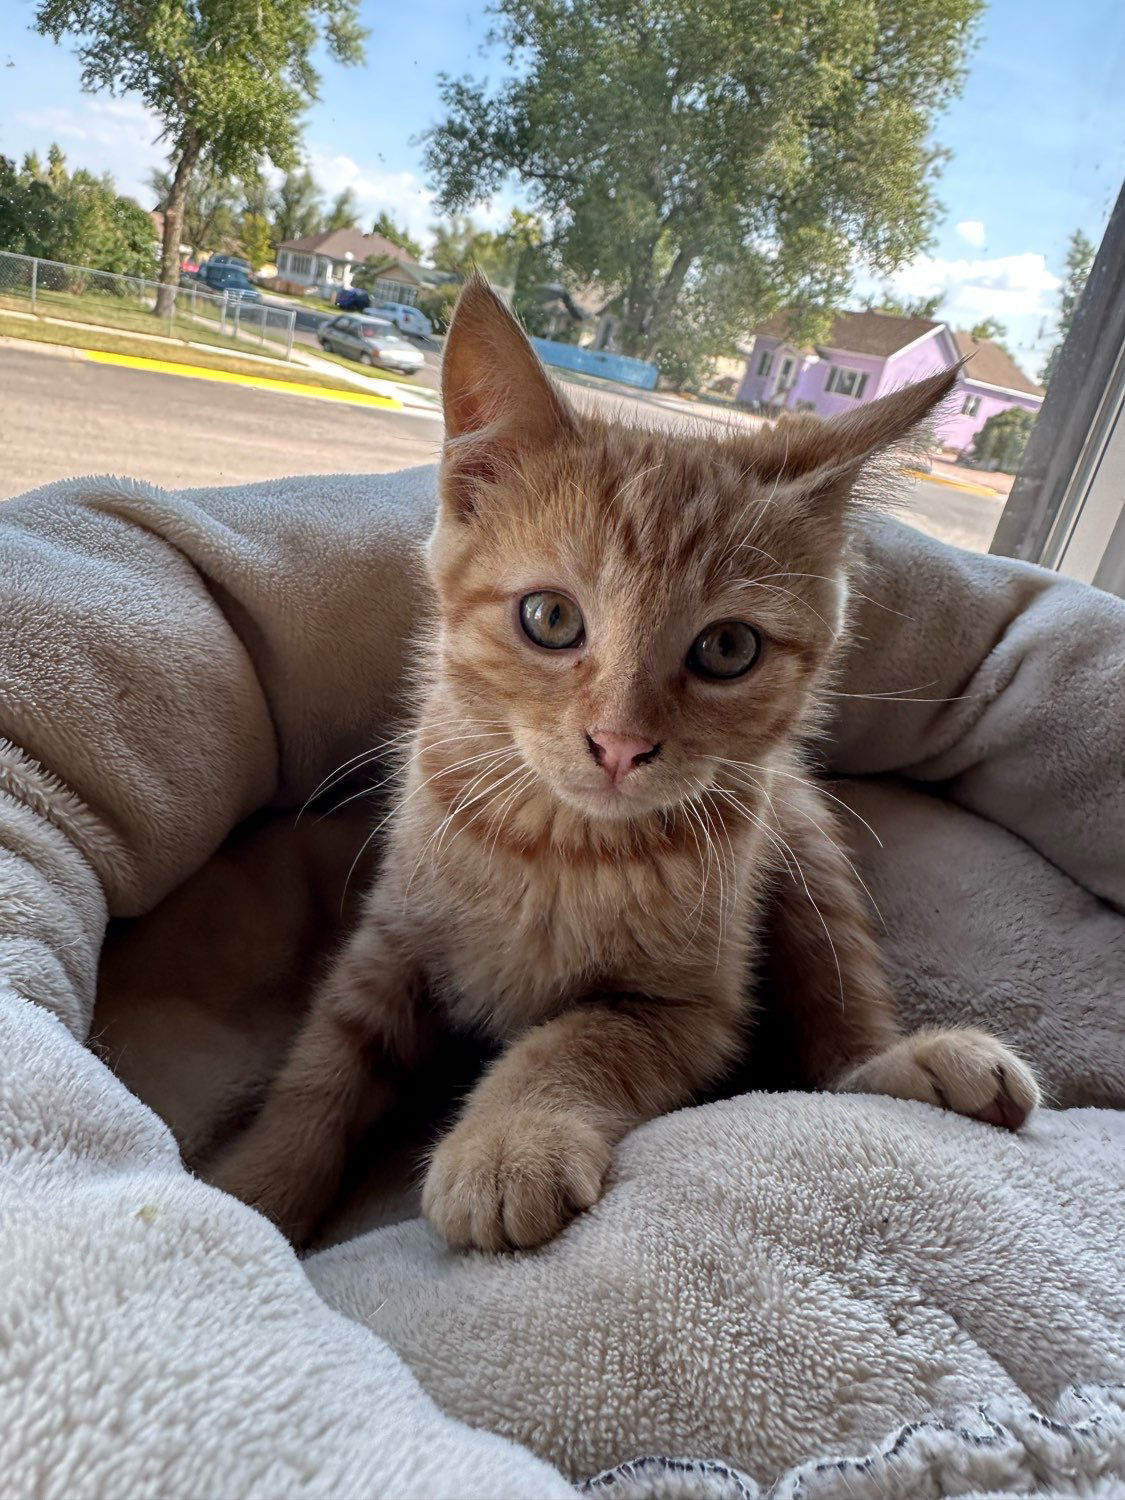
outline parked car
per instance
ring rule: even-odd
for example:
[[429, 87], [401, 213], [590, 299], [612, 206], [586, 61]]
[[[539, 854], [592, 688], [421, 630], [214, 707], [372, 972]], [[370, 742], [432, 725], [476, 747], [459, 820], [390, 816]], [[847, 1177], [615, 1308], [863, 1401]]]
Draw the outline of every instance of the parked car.
[[251, 271], [250, 262], [244, 257], [231, 253], [219, 253], [211, 255], [205, 265], [204, 269], [208, 266], [231, 266], [243, 270], [249, 278]]
[[346, 315], [337, 317], [323, 325], [317, 336], [323, 349], [351, 357], [366, 365], [377, 365], [406, 374], [416, 373], [424, 365], [424, 357], [417, 349], [399, 336], [387, 320], [367, 316]]
[[340, 288], [335, 295], [336, 305], [342, 310], [364, 313], [371, 305], [373, 298], [367, 290], [355, 287]]
[[224, 294], [230, 299], [258, 303], [263, 301], [262, 293], [251, 283], [246, 271], [238, 266], [222, 263], [216, 264], [213, 258], [205, 264], [200, 273], [200, 281], [208, 290], [217, 294]]
[[433, 324], [417, 307], [400, 303], [380, 303], [372, 310], [377, 314], [387, 317], [400, 331], [413, 336], [431, 337], [433, 333]]

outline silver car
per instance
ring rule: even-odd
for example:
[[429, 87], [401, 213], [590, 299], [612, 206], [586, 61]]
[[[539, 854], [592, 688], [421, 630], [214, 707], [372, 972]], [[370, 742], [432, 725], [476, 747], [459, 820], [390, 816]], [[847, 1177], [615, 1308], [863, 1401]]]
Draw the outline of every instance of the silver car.
[[390, 323], [383, 319], [346, 313], [333, 319], [319, 328], [318, 339], [323, 349], [353, 358], [368, 366], [375, 365], [404, 374], [415, 374], [424, 364], [424, 355], [398, 334]]

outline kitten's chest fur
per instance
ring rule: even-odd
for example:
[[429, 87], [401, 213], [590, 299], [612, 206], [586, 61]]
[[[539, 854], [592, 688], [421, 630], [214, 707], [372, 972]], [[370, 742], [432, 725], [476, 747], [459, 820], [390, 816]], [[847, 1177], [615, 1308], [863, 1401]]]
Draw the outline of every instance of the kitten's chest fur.
[[630, 854], [540, 850], [482, 849], [466, 835], [418, 872], [412, 892], [412, 920], [417, 923], [430, 990], [455, 1023], [505, 1040], [594, 994], [625, 991], [673, 997], [741, 986], [752, 940], [756, 891], [750, 847], [739, 847], [736, 867], [725, 870], [721, 899], [716, 864], [701, 862], [698, 849], [642, 847]]

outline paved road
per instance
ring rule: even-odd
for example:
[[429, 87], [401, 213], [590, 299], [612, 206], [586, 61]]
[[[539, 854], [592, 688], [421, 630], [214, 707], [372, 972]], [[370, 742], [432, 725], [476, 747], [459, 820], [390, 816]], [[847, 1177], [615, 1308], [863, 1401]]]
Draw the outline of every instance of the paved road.
[[[169, 487], [234, 483], [306, 473], [385, 472], [435, 459], [440, 439], [440, 423], [429, 417], [349, 406], [205, 381], [111, 367], [7, 345], [0, 347], [0, 500], [60, 477], [96, 473], [126, 474]], [[909, 494], [903, 516], [933, 534], [964, 546], [987, 549], [1004, 502], [922, 481]], [[683, 413], [662, 405], [570, 386], [575, 401], [656, 424], [683, 425]]]
[[109, 472], [133, 476], [170, 487], [233, 483], [304, 473], [388, 471], [434, 459], [440, 440], [441, 424], [430, 418], [349, 406], [247, 388], [78, 361], [9, 347], [0, 348], [0, 498], [9, 497], [35, 485], [66, 476]]

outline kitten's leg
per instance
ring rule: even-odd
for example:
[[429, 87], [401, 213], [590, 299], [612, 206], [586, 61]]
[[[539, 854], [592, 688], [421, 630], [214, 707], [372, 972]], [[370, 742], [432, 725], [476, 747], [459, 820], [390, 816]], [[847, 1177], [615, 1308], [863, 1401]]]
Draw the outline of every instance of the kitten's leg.
[[633, 995], [599, 997], [523, 1035], [501, 1057], [472, 1093], [461, 1119], [435, 1150], [424, 1187], [423, 1206], [432, 1223], [452, 1244], [492, 1250], [539, 1245], [552, 1237], [577, 1213], [599, 1200], [613, 1145], [632, 1127], [687, 1102], [695, 1091], [718, 1076], [739, 1049], [739, 1000], [655, 1000]]
[[828, 802], [813, 788], [795, 783], [775, 800], [784, 838], [802, 874], [782, 872], [769, 917], [770, 973], [775, 989], [794, 1022], [802, 1064], [809, 1082], [835, 1090], [883, 1094], [932, 1103], [995, 1125], [1017, 1130], [1040, 1100], [1033, 1073], [1007, 1046], [978, 1030], [932, 1030], [902, 1037], [896, 1024], [892, 1000], [857, 877], [849, 863], [839, 822]]
[[409, 958], [370, 916], [356, 931], [313, 998], [309, 1014], [256, 1119], [205, 1174], [211, 1182], [265, 1212], [298, 1245], [308, 1239], [338, 1189], [349, 1149], [360, 1134], [393, 1105], [398, 1093], [397, 1078], [420, 1058], [426, 1039], [417, 1004], [418, 977]]

